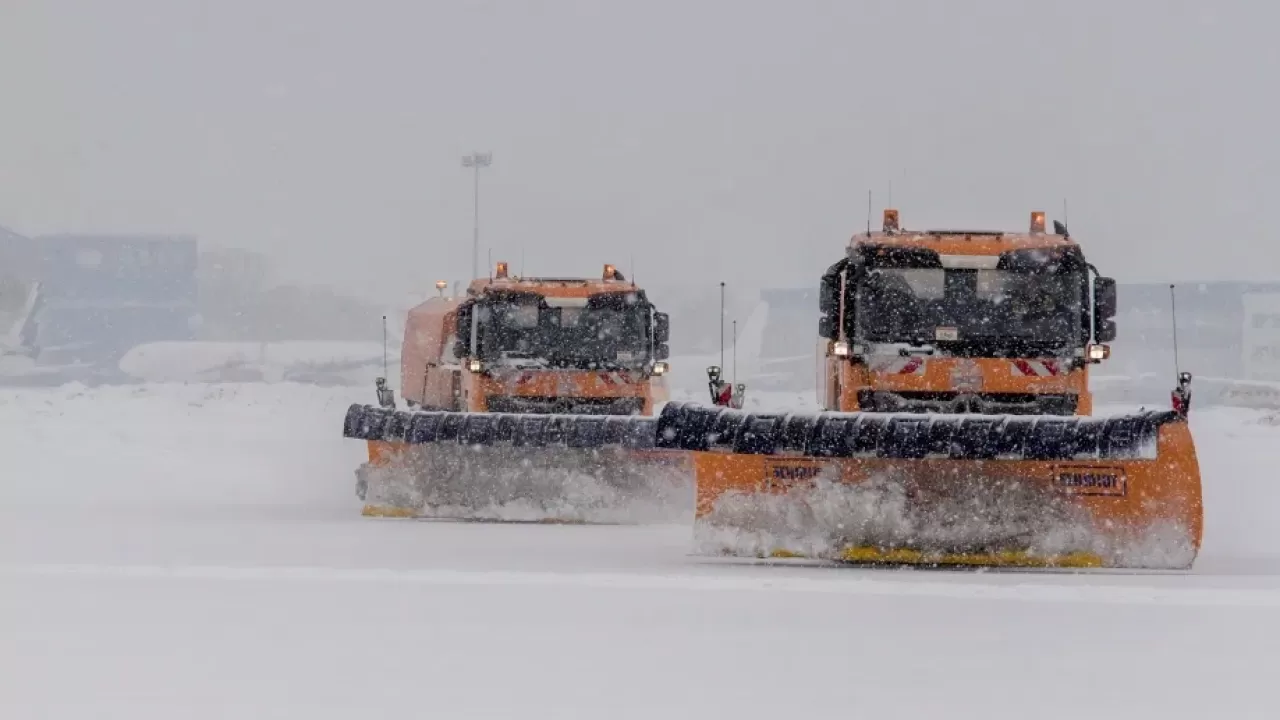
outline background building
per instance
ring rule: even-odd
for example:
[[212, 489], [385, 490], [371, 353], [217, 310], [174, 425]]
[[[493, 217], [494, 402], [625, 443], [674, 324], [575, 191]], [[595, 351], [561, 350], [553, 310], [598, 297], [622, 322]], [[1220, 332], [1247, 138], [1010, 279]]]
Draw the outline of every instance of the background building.
[[195, 339], [199, 322], [196, 238], [185, 236], [123, 235], [51, 235], [29, 238], [7, 230], [0, 234], [0, 325], [4, 326], [5, 354], [25, 356], [37, 367], [75, 367], [80, 375], [108, 377], [118, 374], [117, 360], [132, 347], [145, 342]]

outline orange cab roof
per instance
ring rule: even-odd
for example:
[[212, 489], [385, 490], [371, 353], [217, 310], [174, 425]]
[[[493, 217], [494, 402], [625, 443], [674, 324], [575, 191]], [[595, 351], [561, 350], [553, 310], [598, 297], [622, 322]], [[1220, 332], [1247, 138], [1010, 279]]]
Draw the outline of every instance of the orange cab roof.
[[853, 236], [849, 242], [850, 249], [863, 245], [880, 245], [905, 248], [924, 248], [934, 250], [942, 254], [975, 255], [997, 255], [1010, 250], [1060, 247], [1077, 245], [1069, 236], [1043, 232], [1044, 214], [1039, 212], [1033, 213], [1032, 223], [1036, 231], [1019, 233], [987, 230], [912, 230], [898, 229], [897, 210], [885, 210], [885, 230], [861, 233]]
[[942, 254], [981, 255], [998, 255], [1009, 250], [1043, 248], [1070, 246], [1076, 244], [1073, 239], [1055, 235], [1025, 234], [948, 231], [939, 233], [906, 231], [895, 233], [876, 232], [856, 235], [849, 241], [852, 248], [861, 245], [881, 245], [895, 247], [932, 249]]
[[495, 279], [482, 278], [472, 281], [468, 288], [468, 294], [480, 295], [489, 289], [506, 289], [537, 293], [546, 297], [579, 298], [601, 293], [634, 291], [641, 289], [629, 281], [625, 281], [576, 278], [517, 278]]
[[639, 291], [638, 286], [632, 281], [627, 281], [613, 264], [605, 264], [602, 274], [595, 278], [551, 277], [519, 277], [509, 275], [507, 262], [498, 262], [494, 273], [488, 278], [475, 279], [468, 286], [467, 295], [481, 295], [487, 290], [513, 290], [540, 294], [545, 297], [562, 298], [583, 298], [602, 293]]

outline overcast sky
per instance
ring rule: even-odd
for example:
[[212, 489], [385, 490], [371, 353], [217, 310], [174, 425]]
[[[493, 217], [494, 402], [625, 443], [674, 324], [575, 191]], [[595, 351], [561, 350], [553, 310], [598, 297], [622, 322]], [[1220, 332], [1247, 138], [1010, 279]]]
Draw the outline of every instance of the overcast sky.
[[28, 234], [65, 231], [194, 233], [209, 246], [247, 247], [271, 254], [285, 279], [334, 284], [366, 297], [387, 298], [470, 274], [473, 184], [459, 157], [473, 149], [494, 152], [481, 180], [481, 265], [490, 251], [530, 274], [596, 274], [605, 261], [635, 267], [640, 281], [810, 287], [866, 221], [869, 188], [878, 218], [890, 182], [904, 225], [1024, 229], [1033, 208], [1059, 218], [1066, 197], [1073, 233], [1103, 272], [1124, 280], [1280, 279], [1280, 239], [1275, 232], [1280, 159], [1280, 6], [1264, 2], [964, 0], [610, 1], [254, 0], [0, 0], [0, 223]]

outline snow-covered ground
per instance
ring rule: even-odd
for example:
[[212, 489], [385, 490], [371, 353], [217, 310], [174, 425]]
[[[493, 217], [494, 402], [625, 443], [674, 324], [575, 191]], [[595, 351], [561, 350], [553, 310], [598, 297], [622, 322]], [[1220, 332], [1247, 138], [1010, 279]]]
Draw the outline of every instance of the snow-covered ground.
[[[1210, 407], [1192, 415], [1207, 495], [1206, 547], [1191, 574], [881, 571], [690, 557], [689, 527], [506, 525], [362, 519], [352, 486], [363, 445], [340, 438], [346, 405], [372, 400], [372, 389], [259, 384], [0, 390], [4, 469], [0, 513], [0, 716], [7, 718], [407, 718], [411, 717], [912, 718], [1280, 718], [1280, 694], [1271, 683], [1280, 653], [1280, 528], [1274, 520], [1280, 501], [1280, 419], [1261, 411]], [[762, 407], [812, 401], [809, 397], [761, 396]]]

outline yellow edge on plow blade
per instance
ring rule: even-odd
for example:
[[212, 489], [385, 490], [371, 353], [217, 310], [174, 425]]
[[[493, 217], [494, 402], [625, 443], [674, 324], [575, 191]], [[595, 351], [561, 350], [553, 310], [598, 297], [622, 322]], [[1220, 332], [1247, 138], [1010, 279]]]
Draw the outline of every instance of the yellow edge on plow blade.
[[[926, 553], [918, 550], [902, 549], [885, 549], [868, 546], [847, 547], [838, 553], [834, 559], [853, 564], [878, 565], [904, 565], [974, 567], [1085, 568], [1105, 568], [1104, 560], [1099, 554], [1083, 552], [1039, 556], [1025, 551], [1007, 551], [992, 553]], [[784, 550], [775, 550], [769, 556], [775, 558], [798, 558], [803, 556]]]
[[[429, 514], [425, 514], [415, 509], [384, 505], [366, 504], [362, 508], [361, 515], [367, 517], [410, 519], [434, 519]], [[570, 525], [589, 524], [583, 521], [549, 518], [534, 520], [522, 521], [457, 518], [447, 518], [452, 521], [462, 522], [497, 522], [539, 524], [559, 524]]]
[[[1060, 568], [1185, 568], [1191, 566], [1203, 540], [1203, 502], [1196, 450], [1185, 416], [1160, 412], [1114, 418], [999, 416], [882, 416], [860, 413], [730, 418], [722, 411], [702, 425], [715, 428], [715, 439], [693, 453], [696, 496], [695, 526], [701, 552], [712, 555], [820, 559], [862, 564]], [[886, 529], [885, 514], [902, 511], [904, 526]], [[1002, 452], [992, 452], [993, 442], [1007, 445]]]

